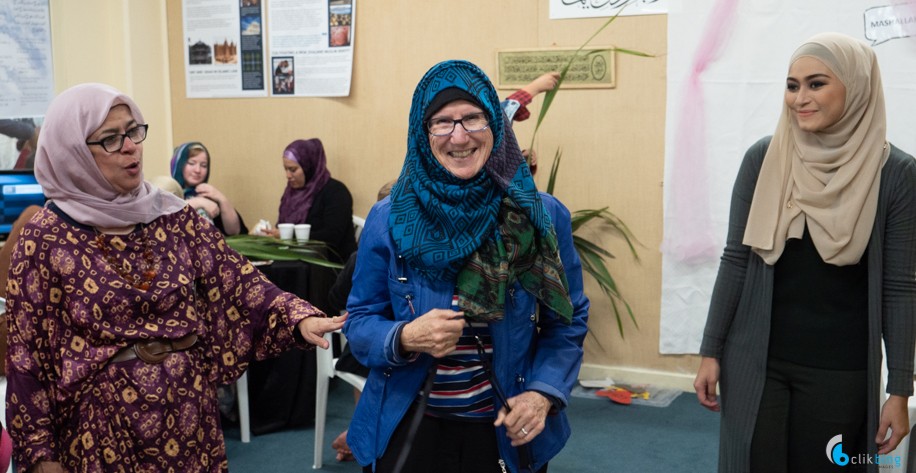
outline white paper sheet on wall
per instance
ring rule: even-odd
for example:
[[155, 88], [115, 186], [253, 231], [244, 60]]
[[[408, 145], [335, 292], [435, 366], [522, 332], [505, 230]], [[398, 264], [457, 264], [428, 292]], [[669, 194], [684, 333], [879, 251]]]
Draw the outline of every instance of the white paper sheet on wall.
[[264, 52], [263, 9], [260, 0], [183, 0], [183, 18], [186, 94], [188, 98], [262, 97], [267, 95]]
[[356, 12], [356, 0], [271, 0], [268, 4], [269, 29], [268, 27], [270, 65], [272, 72], [272, 96], [284, 96], [342, 97], [349, 95], [352, 75]]
[[54, 95], [54, 79], [53, 75], [49, 11], [48, 0], [0, 0], [0, 118], [14, 118], [43, 116]]
[[613, 16], [619, 12], [621, 16], [629, 16], [663, 14], [668, 13], [669, 0], [550, 0], [549, 9], [550, 19], [561, 19], [603, 17]]

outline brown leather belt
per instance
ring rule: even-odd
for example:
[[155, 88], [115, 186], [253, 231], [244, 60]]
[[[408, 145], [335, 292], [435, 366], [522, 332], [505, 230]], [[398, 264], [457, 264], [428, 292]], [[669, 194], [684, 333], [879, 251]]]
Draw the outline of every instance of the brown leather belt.
[[198, 337], [196, 333], [193, 332], [178, 339], [156, 339], [144, 341], [138, 341], [119, 350], [110, 361], [112, 363], [117, 363], [138, 358], [149, 364], [157, 364], [162, 362], [170, 353], [187, 350], [196, 344]]

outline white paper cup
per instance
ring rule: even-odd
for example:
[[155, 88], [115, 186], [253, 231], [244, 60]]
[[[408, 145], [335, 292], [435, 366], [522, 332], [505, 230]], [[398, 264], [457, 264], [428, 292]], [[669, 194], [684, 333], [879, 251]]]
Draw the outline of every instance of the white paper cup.
[[295, 225], [291, 223], [279, 223], [277, 226], [281, 240], [292, 240], [293, 238]]
[[295, 237], [298, 242], [308, 242], [310, 235], [311, 224], [296, 224], [294, 227]]

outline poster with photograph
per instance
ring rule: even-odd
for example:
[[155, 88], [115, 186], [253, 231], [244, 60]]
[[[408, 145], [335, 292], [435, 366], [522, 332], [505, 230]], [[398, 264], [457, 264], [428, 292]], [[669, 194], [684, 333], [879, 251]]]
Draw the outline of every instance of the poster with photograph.
[[43, 115], [54, 96], [53, 70], [52, 63], [49, 7], [48, 0], [0, 0], [0, 52], [0, 118], [30, 117]]
[[263, 12], [260, 0], [184, 0], [183, 5], [185, 48], [186, 94], [188, 98], [213, 98], [266, 96], [264, 53], [262, 24]]
[[269, 24], [267, 31], [272, 70], [272, 94], [278, 96], [299, 96], [336, 97], [349, 95], [352, 73], [355, 16], [356, 0], [271, 0], [268, 5]]
[[49, 8], [48, 0], [0, 0], [0, 57], [0, 170], [32, 169], [37, 143], [38, 131], [48, 106], [55, 95], [53, 79]]

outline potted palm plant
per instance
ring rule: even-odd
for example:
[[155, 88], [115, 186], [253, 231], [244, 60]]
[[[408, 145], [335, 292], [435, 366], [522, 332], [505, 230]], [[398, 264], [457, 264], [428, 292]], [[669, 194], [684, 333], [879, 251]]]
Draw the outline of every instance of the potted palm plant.
[[[605, 230], [624, 238], [631, 256], [638, 261], [639, 257], [636, 248], [638, 241], [625, 223], [605, 207], [598, 209], [587, 209], [574, 211], [571, 216], [574, 245], [581, 259], [584, 272], [593, 277], [602, 291], [608, 298], [612, 306], [620, 335], [624, 336], [622, 309], [638, 330], [639, 326], [631, 307], [621, 293], [605, 262], [605, 258], [615, 258], [614, 254], [577, 232], [584, 227], [598, 225]], [[573, 62], [582, 55], [582, 50], [603, 30], [617, 18], [619, 12], [606, 22], [573, 53], [568, 61], [560, 71], [560, 76], [556, 87], [546, 93], [537, 120], [529, 149], [534, 149], [535, 138], [542, 123]], [[557, 176], [563, 153], [558, 149], [555, 154], [548, 180], [546, 192], [553, 195]], [[616, 52], [643, 57], [653, 57], [648, 54], [634, 50], [615, 48]]]

